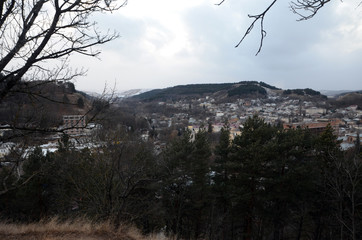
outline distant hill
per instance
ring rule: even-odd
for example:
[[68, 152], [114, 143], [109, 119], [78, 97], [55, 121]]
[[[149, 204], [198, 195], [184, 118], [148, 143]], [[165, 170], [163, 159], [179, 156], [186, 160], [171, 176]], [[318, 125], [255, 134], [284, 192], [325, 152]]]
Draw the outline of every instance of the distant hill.
[[362, 90], [358, 90], [360, 91], [350, 91], [341, 93], [335, 96], [337, 98], [342, 98], [350, 96], [358, 96], [362, 94]]
[[106, 95], [106, 97], [121, 99], [125, 98], [129, 98], [133, 96], [141, 94], [145, 92], [151, 91], [151, 89], [129, 89], [131, 90], [126, 90], [117, 92], [113, 92], [105, 94], [97, 93], [98, 92], [96, 92], [87, 91], [83, 92], [90, 96], [96, 98], [104, 97], [104, 95]]
[[283, 91], [283, 95], [286, 96], [290, 96], [307, 97], [318, 97], [322, 98], [327, 99], [327, 96], [324, 95], [319, 92], [309, 88], [304, 88], [306, 89], [288, 89]]
[[337, 107], [347, 107], [353, 105], [357, 105], [359, 109], [362, 109], [362, 91], [356, 91], [352, 92], [348, 92], [337, 95], [335, 98], [331, 99], [330, 100], [331, 104]]
[[349, 90], [320, 90], [320, 92], [324, 95], [328, 96], [328, 98], [333, 98], [344, 95], [350, 93], [356, 92], [360, 92], [361, 94], [362, 90], [355, 91]]
[[157, 101], [176, 100], [184, 98], [195, 98], [205, 96], [207, 95], [216, 97], [219, 100], [223, 99], [226, 100], [232, 98], [266, 98], [271, 94], [303, 99], [309, 99], [313, 98], [318, 99], [326, 99], [327, 97], [319, 92], [309, 88], [301, 89], [293, 89], [283, 90], [281, 89], [263, 82], [251, 81], [244, 81], [236, 83], [208, 84], [197, 84], [183, 85], [162, 89], [157, 89], [140, 94], [132, 97], [139, 100], [148, 101], [159, 100]]
[[281, 90], [264, 82], [250, 81], [242, 81], [244, 82], [232, 83], [210, 84], [199, 84], [181, 85], [173, 87], [162, 89], [157, 89], [153, 90], [134, 96], [133, 98], [145, 101], [149, 101], [158, 100], [162, 101], [171, 100], [177, 100], [183, 98], [193, 98], [200, 97], [208, 95], [217, 95], [225, 97], [223, 98], [236, 97], [256, 97], [254, 96], [262, 97], [266, 97], [267, 93], [266, 89], [271, 90]]
[[20, 84], [0, 103], [0, 124], [7, 124], [33, 126], [38, 126], [46, 128], [59, 126], [62, 122], [62, 115], [84, 114], [92, 107], [92, 97], [83, 92], [76, 90], [74, 84], [69, 82], [63, 83], [47, 83], [35, 81], [29, 82], [24, 81]]

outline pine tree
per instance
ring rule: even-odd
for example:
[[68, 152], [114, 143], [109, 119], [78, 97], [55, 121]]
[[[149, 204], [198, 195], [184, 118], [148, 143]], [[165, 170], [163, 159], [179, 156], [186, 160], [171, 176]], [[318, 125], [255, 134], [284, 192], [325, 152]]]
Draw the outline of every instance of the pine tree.
[[191, 165], [191, 154], [194, 148], [193, 144], [191, 141], [191, 131], [186, 131], [178, 138], [174, 139], [167, 147], [163, 154], [163, 158], [161, 164], [164, 174], [162, 182], [162, 186], [160, 195], [162, 195], [163, 207], [167, 213], [165, 217], [166, 227], [166, 232], [172, 234], [190, 238], [191, 234], [189, 229], [190, 227], [186, 227], [187, 218], [190, 211], [189, 207], [189, 203], [191, 200], [190, 191], [192, 180], [190, 173]]
[[233, 207], [234, 219], [243, 219], [237, 223], [244, 239], [251, 239], [259, 234], [257, 229], [259, 228], [258, 223], [262, 221], [258, 217], [257, 211], [262, 208], [263, 202], [261, 196], [265, 189], [264, 185], [264, 181], [266, 177], [265, 172], [265, 167], [269, 164], [270, 158], [268, 146], [272, 140], [276, 129], [270, 126], [257, 116], [253, 116], [245, 122], [244, 127], [240, 136], [236, 136], [233, 142], [232, 149], [232, 154], [229, 171], [230, 177], [231, 203]]
[[193, 142], [190, 134], [192, 132], [188, 131], [171, 143], [165, 152], [164, 157], [165, 176], [163, 182], [164, 185], [162, 193], [164, 206], [168, 215], [166, 222], [168, 232], [189, 239], [196, 239], [204, 236], [206, 229], [209, 204], [210, 168], [210, 160], [211, 152], [206, 131], [202, 129], [196, 134]]
[[84, 108], [84, 101], [82, 97], [79, 97], [77, 101], [77, 106], [80, 108]]
[[210, 206], [210, 201], [209, 203], [210, 195], [210, 160], [211, 152], [210, 145], [208, 139], [207, 133], [204, 128], [197, 133], [196, 134], [194, 143], [193, 141], [194, 149], [191, 154], [192, 168], [190, 169], [193, 183], [191, 189], [192, 202], [191, 202], [193, 210], [192, 219], [193, 224], [194, 228], [192, 237], [195, 239], [203, 238], [206, 236], [200, 236], [205, 233], [205, 227], [208, 222], [208, 210]]
[[213, 188], [213, 193], [215, 201], [214, 204], [213, 223], [212, 230], [213, 228], [218, 239], [232, 239], [231, 230], [232, 223], [231, 212], [231, 205], [228, 188], [229, 186], [229, 176], [228, 165], [230, 162], [231, 140], [230, 139], [230, 130], [228, 125], [224, 125], [221, 131], [218, 144], [215, 148], [214, 152], [215, 156], [215, 162], [213, 166], [214, 177], [213, 178], [214, 183]]

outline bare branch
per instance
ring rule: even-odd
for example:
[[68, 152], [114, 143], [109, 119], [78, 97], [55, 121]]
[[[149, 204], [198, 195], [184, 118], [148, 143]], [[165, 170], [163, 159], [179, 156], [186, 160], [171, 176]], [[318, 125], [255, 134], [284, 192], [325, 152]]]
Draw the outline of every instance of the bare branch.
[[3, 185], [4, 189], [0, 191], [0, 196], [10, 191], [12, 191], [21, 188], [21, 187], [26, 185], [29, 181], [39, 174], [39, 172], [34, 172], [33, 174], [26, 179], [21, 184], [17, 185], [17, 182], [13, 182], [11, 187], [8, 187], [6, 183], [7, 178], [8, 176], [3, 179]]
[[245, 33], [241, 39], [235, 47], [236, 49], [241, 44], [246, 37], [246, 36], [250, 34], [250, 33], [254, 27], [255, 23], [260, 20], [260, 30], [261, 36], [259, 48], [256, 54], [257, 55], [259, 54], [263, 45], [263, 42], [266, 35], [266, 31], [264, 29], [264, 19], [267, 13], [271, 8], [277, 1], [278, 0], [273, 0], [273, 1], [265, 10], [265, 11], [260, 14], [256, 15], [248, 15], [249, 18], [254, 18], [253, 22], [251, 23]]
[[1, 87], [0, 88], [0, 102], [11, 91], [32, 68], [41, 66], [36, 64], [48, 60], [61, 60], [68, 57], [74, 53], [95, 57], [101, 52], [91, 49], [95, 46], [104, 44], [117, 38], [119, 34], [107, 32], [103, 34], [95, 28], [95, 23], [89, 22], [89, 17], [92, 13], [99, 12], [110, 12], [119, 9], [127, 4], [127, 0], [124, 1], [119, 4], [114, 1], [94, 0], [89, 1], [87, 0], [63, 1], [53, 0], [31, 0], [17, 1], [13, 0], [0, 3], [0, 33], [1, 39], [0, 44], [1, 48], [0, 53], [0, 71], [2, 75], [0, 78]]
[[[290, 2], [290, 9], [301, 18], [297, 21], [307, 20], [315, 16], [321, 8], [323, 8], [326, 3], [330, 2], [330, 0], [298, 0]], [[273, 6], [278, 0], [273, 0], [269, 5], [262, 13], [255, 15], [248, 15], [248, 17], [254, 19], [247, 29], [240, 41], [236, 44], [235, 48], [237, 48], [251, 32], [258, 21], [260, 21], [260, 42], [258, 50], [256, 54], [257, 55], [259, 54], [262, 48], [263, 44], [265, 38], [267, 33], [264, 29], [264, 20], [266, 15]], [[221, 0], [220, 2], [215, 4], [215, 5], [219, 6], [223, 4], [226, 0]], [[308, 13], [306, 14], [301, 14], [302, 10]]]
[[[298, 1], [293, 1], [290, 3], [290, 7], [293, 12], [294, 13], [301, 17], [300, 18], [298, 21], [305, 20], [307, 20], [314, 17], [318, 12], [326, 3], [330, 2], [330, 0], [296, 0]], [[299, 13], [302, 11], [304, 11], [308, 13], [306, 15]]]
[[221, 2], [214, 4], [218, 6], [219, 6], [223, 4], [225, 1], [226, 0], [222, 0]]

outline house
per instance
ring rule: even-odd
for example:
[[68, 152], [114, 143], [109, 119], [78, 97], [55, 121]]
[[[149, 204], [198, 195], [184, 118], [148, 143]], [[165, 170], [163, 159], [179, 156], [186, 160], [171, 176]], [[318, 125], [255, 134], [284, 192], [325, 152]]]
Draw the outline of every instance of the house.
[[320, 134], [325, 131], [326, 128], [329, 124], [334, 130], [334, 132], [337, 136], [339, 131], [339, 127], [340, 121], [338, 120], [328, 120], [330, 121], [318, 122], [305, 122], [291, 123], [287, 123], [283, 124], [283, 128], [286, 129], [296, 129], [300, 128], [305, 129], [309, 129], [312, 133], [316, 134]]
[[0, 146], [0, 159], [3, 158], [10, 153], [10, 152], [16, 145], [15, 143], [11, 142], [7, 142], [5, 143], [1, 143]]
[[84, 131], [87, 124], [86, 123], [86, 117], [83, 115], [64, 115], [63, 118], [63, 128], [65, 133], [69, 135], [80, 135], [84, 134]]
[[[347, 136], [347, 138], [346, 142], [352, 144], [356, 144], [357, 140], [357, 133], [353, 133], [355, 134], [349, 134], [345, 135]], [[361, 139], [362, 138], [362, 134], [359, 134], [359, 138]], [[360, 140], [360, 145], [362, 145], [362, 143]]]
[[229, 137], [231, 141], [232, 140], [237, 136], [239, 135], [240, 137], [241, 133], [240, 128], [232, 128], [231, 130], [230, 128], [230, 133]]
[[0, 137], [3, 137], [5, 133], [5, 132], [10, 131], [11, 131], [10, 125], [6, 124], [7, 125], [0, 125]]
[[356, 111], [358, 107], [358, 105], [352, 105], [348, 107], [347, 106], [347, 110]]
[[327, 110], [324, 108], [310, 107], [312, 108], [309, 108], [305, 109], [306, 114], [309, 116], [310, 116], [317, 115], [315, 116], [326, 114]]

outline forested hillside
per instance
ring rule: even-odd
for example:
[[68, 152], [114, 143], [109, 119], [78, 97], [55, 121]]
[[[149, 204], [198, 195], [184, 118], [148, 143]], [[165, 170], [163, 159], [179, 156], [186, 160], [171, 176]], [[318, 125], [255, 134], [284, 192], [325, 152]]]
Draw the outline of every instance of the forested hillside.
[[135, 224], [143, 233], [162, 232], [168, 236], [176, 236], [181, 239], [342, 239], [360, 239], [362, 235], [362, 218], [361, 153], [358, 147], [342, 152], [330, 126], [320, 135], [314, 135], [306, 129], [287, 130], [267, 124], [260, 118], [255, 116], [246, 120], [242, 133], [231, 140], [227, 124], [222, 130], [215, 145], [210, 143], [212, 134], [202, 127], [199, 132], [182, 131], [159, 152], [155, 152], [153, 147], [147, 142], [142, 141], [130, 131], [106, 129], [94, 143], [88, 143], [93, 147], [80, 150], [65, 135], [59, 143], [58, 151], [44, 155], [39, 148], [35, 148], [23, 166], [24, 174], [16, 181], [5, 176], [7, 167], [3, 166], [0, 177], [2, 182], [13, 181], [19, 186], [0, 195], [0, 213], [3, 220], [8, 220], [29, 222], [56, 216], [61, 219], [86, 218], [96, 221], [109, 220], [115, 226], [125, 223]]
[[357, 105], [361, 110], [362, 108], [362, 91], [358, 91], [356, 92], [349, 92], [338, 96], [334, 99], [332, 101], [333, 105], [337, 107], [346, 107], [352, 105]]
[[243, 97], [248, 97], [255, 96], [261, 97], [266, 96], [266, 92], [265, 88], [273, 90], [280, 90], [273, 86], [267, 84], [263, 82], [251, 81], [243, 81], [238, 83], [207, 84], [198, 84], [182, 85], [168, 88], [164, 89], [158, 89], [146, 92], [138, 95], [133, 98], [143, 100], [147, 101], [158, 100], [166, 101], [164, 100], [178, 100], [181, 98], [193, 98], [205, 96], [206, 94], [210, 95], [218, 93], [225, 96], [222, 97], [230, 97], [234, 96]]
[[68, 114], [84, 114], [90, 110], [92, 102], [89, 96], [76, 90], [74, 84], [69, 82], [63, 83], [44, 83], [40, 81], [36, 81], [32, 82], [23, 82], [16, 87], [7, 97], [6, 99], [0, 102], [0, 124], [9, 124], [13, 126], [23, 127], [26, 126], [40, 126], [40, 128], [52, 128], [57, 127], [62, 124], [62, 116]]

